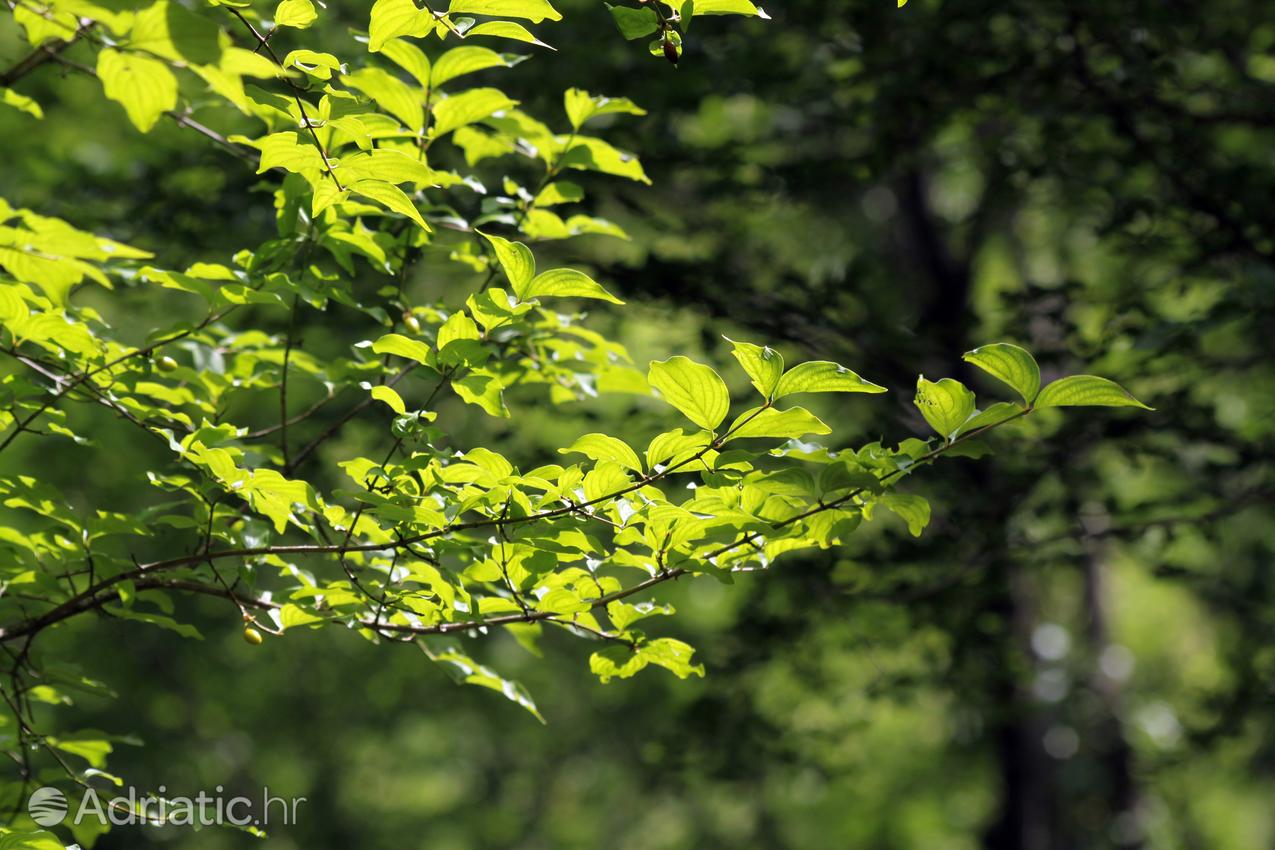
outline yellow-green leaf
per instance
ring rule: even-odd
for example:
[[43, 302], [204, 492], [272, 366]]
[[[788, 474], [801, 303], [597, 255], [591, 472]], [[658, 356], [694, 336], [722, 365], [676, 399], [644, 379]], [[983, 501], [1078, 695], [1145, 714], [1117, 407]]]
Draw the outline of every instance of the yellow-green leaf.
[[761, 8], [746, 0], [695, 0], [693, 10], [694, 16], [707, 15], [738, 15], [753, 16], [769, 20], [769, 15]]
[[775, 392], [775, 398], [781, 398], [788, 395], [806, 392], [853, 392], [876, 393], [886, 392], [885, 388], [863, 379], [855, 372], [831, 361], [809, 361], [797, 365], [784, 374], [778, 383]]
[[477, 88], [438, 101], [433, 108], [434, 122], [433, 130], [436, 137], [441, 136], [458, 128], [475, 123], [496, 113], [516, 106], [518, 102], [509, 98], [503, 93], [493, 88]]
[[398, 36], [422, 37], [434, 32], [439, 25], [428, 12], [418, 8], [412, 0], [376, 0], [371, 9], [369, 28], [369, 51], [379, 52], [389, 40]]
[[303, 29], [308, 27], [317, 19], [318, 15], [312, 0], [282, 0], [276, 8], [274, 15], [274, 21], [276, 25]]
[[880, 496], [880, 504], [894, 513], [904, 520], [913, 536], [919, 536], [930, 521], [931, 509], [928, 501], [920, 496], [890, 492]]
[[508, 240], [502, 237], [479, 232], [491, 244], [499, 263], [515, 294], [521, 299], [525, 299], [528, 286], [535, 276], [535, 260], [529, 248], [522, 243]]
[[616, 148], [608, 143], [596, 138], [577, 136], [571, 143], [571, 147], [564, 153], [560, 161], [561, 166], [582, 170], [590, 170], [622, 177], [644, 183], [651, 183], [640, 162], [636, 156]]
[[728, 389], [719, 375], [709, 366], [697, 363], [683, 356], [676, 356], [666, 360], [650, 362], [648, 381], [666, 401], [702, 428], [713, 430], [722, 422], [728, 412], [730, 401]]
[[418, 159], [396, 150], [379, 148], [357, 153], [341, 160], [338, 176], [354, 181], [369, 179], [397, 184], [410, 183], [433, 187], [439, 185], [437, 172], [427, 166]]
[[343, 83], [361, 91], [374, 101], [381, 109], [397, 118], [413, 131], [421, 130], [424, 123], [423, 94], [384, 69], [368, 67], [342, 77]]
[[564, 268], [550, 270], [535, 276], [527, 285], [520, 298], [528, 299], [547, 296], [592, 298], [618, 304], [625, 303], [612, 295], [593, 279], [579, 271]]
[[396, 413], [400, 415], [404, 414], [406, 410], [405, 404], [400, 396], [393, 388], [383, 385], [379, 385], [371, 388], [370, 394], [373, 398], [383, 402], [387, 405]]
[[0, 102], [39, 119], [43, 118], [43, 112], [38, 102], [32, 98], [18, 93], [11, 89], [0, 86]]
[[379, 354], [389, 354], [406, 358], [422, 363], [426, 362], [431, 348], [425, 343], [395, 333], [383, 335], [372, 344], [372, 351]]
[[951, 439], [972, 415], [975, 408], [974, 394], [959, 382], [949, 378], [936, 382], [930, 382], [922, 377], [918, 378], [916, 394], [914, 402], [926, 420], [937, 433], [946, 440]]
[[437, 87], [457, 77], [494, 67], [509, 67], [510, 63], [500, 54], [488, 48], [477, 46], [461, 46], [448, 51], [438, 58], [433, 67], [430, 82], [433, 87]]
[[1021, 347], [1007, 343], [996, 343], [977, 348], [963, 355], [963, 359], [985, 371], [1011, 387], [1029, 404], [1033, 402], [1039, 392], [1041, 379], [1039, 367], [1032, 355]]
[[627, 98], [614, 98], [602, 96], [594, 96], [583, 90], [573, 88], [567, 90], [564, 96], [564, 107], [573, 128], [578, 129], [588, 120], [599, 115], [622, 113], [645, 116], [646, 112]]
[[430, 232], [431, 228], [425, 221], [409, 197], [395, 185], [383, 181], [371, 180], [361, 180], [347, 187], [350, 191], [373, 200], [391, 210], [406, 216], [416, 223], [426, 232]]
[[732, 353], [749, 377], [752, 384], [765, 398], [769, 399], [775, 391], [784, 369], [784, 360], [778, 352], [770, 348], [744, 342], [739, 342], [723, 337], [734, 346]]
[[453, 15], [462, 14], [476, 14], [494, 17], [508, 17], [525, 19], [537, 24], [546, 19], [557, 21], [562, 19], [561, 14], [546, 0], [452, 0], [449, 10]]
[[728, 440], [743, 438], [798, 438], [808, 434], [830, 434], [832, 429], [816, 416], [804, 408], [797, 406], [786, 410], [780, 410], [773, 408], [755, 408], [740, 415], [728, 431]]
[[536, 37], [522, 25], [509, 21], [490, 21], [476, 25], [466, 32], [466, 37], [485, 36], [509, 39], [537, 45], [553, 50], [551, 46]]
[[596, 461], [611, 461], [640, 474], [644, 471], [637, 455], [629, 445], [615, 437], [599, 433], [591, 433], [578, 438], [570, 447], [559, 449], [560, 454], [581, 453]]
[[1153, 410], [1152, 408], [1138, 400], [1122, 387], [1109, 379], [1088, 375], [1076, 375], [1059, 379], [1046, 386], [1037, 396], [1035, 404], [1037, 408], [1069, 406], [1109, 406], [1118, 407], [1127, 406]]
[[396, 38], [385, 42], [381, 47], [382, 54], [393, 61], [409, 73], [423, 86], [429, 86], [431, 79], [431, 70], [429, 58], [415, 45], [405, 40]]
[[163, 61], [134, 53], [125, 53], [106, 47], [98, 54], [97, 71], [107, 97], [123, 105], [132, 123], [142, 132], [148, 132], [164, 112], [176, 108], [178, 92], [177, 80]]

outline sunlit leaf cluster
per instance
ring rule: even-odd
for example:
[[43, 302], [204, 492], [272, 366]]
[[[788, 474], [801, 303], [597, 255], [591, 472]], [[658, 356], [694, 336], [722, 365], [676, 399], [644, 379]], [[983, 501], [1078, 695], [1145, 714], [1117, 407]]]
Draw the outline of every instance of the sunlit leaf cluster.
[[[845, 365], [823, 360], [790, 363], [766, 345], [730, 340], [740, 381], [679, 353], [641, 364], [590, 320], [591, 313], [622, 309], [624, 296], [592, 271], [538, 262], [532, 244], [592, 233], [627, 239], [621, 227], [590, 212], [586, 200], [590, 180], [650, 181], [638, 157], [609, 143], [595, 128], [646, 114], [633, 100], [568, 89], [558, 114], [533, 116], [500, 88], [466, 84], [470, 75], [520, 74], [528, 57], [496, 48], [546, 49], [533, 26], [562, 17], [547, 0], [455, 0], [445, 11], [411, 0], [378, 0], [342, 53], [280, 46], [300, 38], [326, 10], [309, 0], [285, 0], [274, 7], [216, 0], [197, 10], [173, 0], [134, 4], [21, 0], [12, 11], [34, 48], [74, 41], [95, 59], [83, 68], [143, 134], [167, 119], [197, 131], [266, 181], [278, 230], [259, 244], [176, 269], [152, 254], [0, 200], [0, 348], [16, 368], [0, 376], [0, 453], [22, 440], [95, 451], [95, 434], [75, 430], [77, 406], [101, 407], [130, 427], [140, 447], [131, 485], [154, 496], [143, 513], [119, 514], [108, 504], [76, 507], [34, 468], [0, 477], [0, 639], [14, 658], [4, 735], [24, 752], [52, 753], [70, 785], [102, 774], [111, 738], [79, 738], [70, 746], [33, 724], [31, 701], [63, 705], [85, 690], [105, 690], [89, 673], [41, 652], [43, 633], [92, 610], [199, 639], [182, 612], [186, 594], [217, 597], [250, 644], [287, 637], [291, 631], [336, 627], [377, 643], [414, 642], [459, 682], [487, 686], [539, 716], [532, 695], [481, 660], [485, 638], [502, 627], [533, 649], [544, 630], [557, 629], [596, 644], [588, 665], [603, 682], [656, 666], [682, 677], [705, 674], [692, 647], [651, 624], [675, 611], [652, 598], [653, 588], [674, 578], [706, 576], [728, 584], [792, 551], [833, 546], [884, 509], [920, 535], [932, 512], [924, 498], [899, 488], [908, 476], [957, 446], [1042, 407], [1140, 404], [1115, 384], [1093, 376], [1069, 376], [1044, 385], [1032, 355], [1011, 344], [988, 345], [965, 356], [1016, 395], [978, 410], [973, 392], [953, 379], [918, 380], [916, 406], [936, 436], [855, 446], [801, 402], [818, 394], [886, 391]], [[581, 433], [550, 463], [534, 463], [473, 442], [437, 414], [445, 393], [491, 417], [519, 421], [514, 388], [539, 403], [566, 404], [611, 392], [662, 399], [665, 426], [635, 443], [604, 433]], [[692, 16], [765, 13], [745, 0], [691, 0], [610, 9], [622, 33], [676, 62]], [[140, 330], [94, 307], [82, 292], [137, 290], [193, 318]], [[333, 313], [348, 336], [333, 357], [293, 334], [299, 315]], [[426, 264], [469, 279], [435, 301], [413, 301], [404, 282]], [[355, 454], [334, 448], [348, 419], [369, 408], [380, 416], [380, 441]], [[209, 98], [253, 120], [256, 131], [224, 136], [193, 116]], [[4, 101], [39, 118], [41, 105], [8, 89]], [[746, 379], [754, 391], [742, 398], [727, 388]], [[318, 402], [296, 404], [300, 387]]]

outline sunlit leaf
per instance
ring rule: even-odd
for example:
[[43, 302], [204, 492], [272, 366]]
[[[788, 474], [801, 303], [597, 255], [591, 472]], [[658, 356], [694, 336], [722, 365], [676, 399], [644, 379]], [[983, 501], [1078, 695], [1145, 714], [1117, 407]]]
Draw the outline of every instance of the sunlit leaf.
[[708, 366], [697, 363], [683, 356], [676, 356], [664, 361], [651, 361], [647, 381], [669, 403], [702, 428], [713, 430], [722, 422], [728, 412], [730, 401], [728, 389], [719, 375]]
[[1153, 409], [1138, 400], [1116, 383], [1106, 378], [1087, 375], [1075, 375], [1056, 380], [1041, 390], [1034, 403], [1037, 408], [1072, 406], [1090, 406], [1137, 407], [1149, 410]]

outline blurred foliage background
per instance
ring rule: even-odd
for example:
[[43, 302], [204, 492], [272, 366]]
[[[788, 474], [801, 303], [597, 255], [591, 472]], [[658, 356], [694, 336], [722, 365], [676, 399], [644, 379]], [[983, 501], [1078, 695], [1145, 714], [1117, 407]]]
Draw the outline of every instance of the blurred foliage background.
[[[668, 850], [732, 847], [890, 850], [1247, 849], [1275, 846], [1275, 534], [1275, 239], [1275, 5], [1246, 0], [1193, 4], [1116, 0], [789, 2], [767, 9], [774, 20], [697, 19], [676, 70], [619, 38], [602, 3], [563, 0], [566, 21], [541, 32], [558, 52], [540, 51], [507, 90], [540, 114], [555, 114], [566, 87], [631, 97], [650, 113], [607, 130], [613, 142], [640, 152], [654, 186], [591, 185], [597, 211], [628, 229], [632, 242], [588, 236], [552, 244], [555, 261], [591, 263], [635, 307], [610, 330], [641, 360], [676, 350], [726, 362], [725, 334], [777, 346], [787, 355], [835, 359], [893, 390], [888, 397], [849, 396], [822, 408], [860, 438], [894, 442], [924, 431], [909, 401], [915, 371], [983, 384], [958, 366], [961, 351], [1000, 338], [1024, 343], [1052, 376], [1084, 362], [1158, 408], [1153, 415], [1039, 416], [990, 458], [945, 463], [917, 483], [937, 508], [933, 526], [919, 542], [897, 524], [863, 529], [848, 547], [792, 560], [726, 587], [704, 580], [660, 593], [686, 614], [676, 628], [698, 648], [709, 676], [683, 683], [656, 671], [602, 687], [587, 671], [587, 651], [565, 640], [539, 660], [503, 636], [492, 660], [534, 693], [549, 726], [486, 691], [458, 688], [410, 647], [388, 653], [331, 630], [248, 647], [226, 606], [207, 601], [202, 644], [100, 618], [51, 635], [108, 677], [120, 699], [76, 708], [84, 724], [141, 731], [146, 746], [119, 748], [112, 767], [142, 787], [307, 797], [297, 824], [271, 829], [270, 850], [370, 847]], [[11, 110], [0, 111], [0, 197], [155, 252], [167, 267], [222, 255], [274, 228], [272, 205], [245, 165], [170, 123], [142, 137], [94, 83], [49, 64], [19, 86], [45, 106], [43, 123]], [[588, 429], [623, 435], [649, 432], [642, 409], [614, 396], [493, 421], [448, 401], [440, 414], [529, 466]], [[140, 505], [109, 458], [67, 447], [41, 458], [50, 481], [97, 504]], [[118, 829], [98, 847], [219, 849], [253, 845], [241, 832]], [[102, 298], [101, 309], [147, 330], [156, 306], [129, 293]], [[324, 28], [365, 26], [365, 4], [344, 4], [319, 19]], [[0, 69], [25, 55], [6, 15], [0, 18]], [[411, 285], [424, 294], [449, 284], [427, 262]], [[41, 444], [26, 443], [5, 464], [28, 465]], [[383, 432], [371, 421], [354, 423], [351, 442]], [[315, 324], [301, 336], [322, 347], [325, 328]]]

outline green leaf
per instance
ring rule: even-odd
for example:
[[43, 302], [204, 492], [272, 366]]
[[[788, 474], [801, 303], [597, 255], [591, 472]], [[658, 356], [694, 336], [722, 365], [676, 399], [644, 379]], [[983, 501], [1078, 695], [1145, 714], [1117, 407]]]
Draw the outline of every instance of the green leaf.
[[579, 438], [568, 448], [559, 449], [560, 454], [581, 453], [596, 461], [612, 461], [626, 468], [642, 474], [643, 470], [640, 460], [632, 448], [620, 439], [600, 433], [590, 433]]
[[363, 92], [386, 112], [402, 121], [410, 130], [420, 131], [424, 124], [423, 93], [412, 87], [384, 69], [367, 66], [341, 78], [344, 83]]
[[481, 339], [481, 335], [474, 321], [463, 311], [457, 311], [450, 316], [439, 329], [436, 342], [441, 353], [449, 344], [459, 341], [476, 341]]
[[617, 6], [606, 4], [617, 27], [625, 39], [634, 40], [642, 38], [656, 32], [659, 28], [659, 22], [656, 13], [648, 7], [637, 9], [625, 6]]
[[740, 415], [728, 430], [727, 441], [742, 438], [797, 438], [809, 434], [831, 434], [831, 428], [809, 411], [799, 406], [785, 410], [778, 410], [772, 407], [754, 408]]
[[894, 513], [904, 520], [912, 536], [919, 536], [929, 523], [931, 515], [931, 509], [928, 501], [919, 496], [894, 492], [883, 494], [879, 499], [880, 504]]
[[317, 12], [311, 0], [283, 0], [278, 5], [274, 14], [274, 21], [277, 26], [287, 26], [301, 29], [308, 28], [318, 17]]
[[79, 23], [76, 15], [63, 11], [57, 11], [42, 4], [29, 7], [23, 4], [16, 3], [10, 7], [14, 22], [18, 23], [25, 31], [27, 40], [33, 47], [52, 41], [64, 41], [77, 31]]
[[876, 393], [886, 392], [885, 388], [865, 380], [853, 371], [830, 361], [808, 361], [800, 364], [787, 371], [780, 379], [774, 393], [776, 399], [801, 392], [853, 392]]
[[693, 15], [726, 15], [730, 14], [752, 16], [769, 19], [769, 15], [765, 13], [763, 9], [746, 0], [696, 0], [693, 11]]
[[0, 86], [0, 102], [39, 119], [43, 118], [43, 112], [38, 102], [32, 98], [21, 94], [6, 87]]
[[324, 619], [293, 603], [287, 603], [279, 612], [279, 625], [285, 630], [315, 624], [323, 623]]
[[142, 132], [148, 132], [163, 113], [176, 107], [178, 91], [177, 80], [163, 61], [134, 53], [125, 53], [106, 47], [98, 54], [97, 71], [107, 97], [123, 105], [131, 122]]
[[218, 64], [222, 54], [219, 28], [209, 20], [189, 10], [181, 3], [156, 0], [140, 10], [135, 17], [126, 45], [133, 50], [183, 63]]
[[567, 116], [574, 129], [578, 129], [591, 118], [608, 114], [622, 114], [645, 115], [646, 111], [637, 106], [627, 98], [614, 98], [590, 95], [587, 91], [574, 88], [567, 90], [564, 95], [564, 105]]
[[432, 187], [439, 185], [437, 172], [427, 166], [418, 159], [396, 150], [378, 148], [365, 152], [359, 152], [342, 159], [337, 170], [338, 177], [351, 181], [368, 180], [378, 180], [396, 184], [409, 183]]
[[371, 397], [384, 403], [390, 407], [396, 413], [400, 415], [406, 413], [406, 406], [400, 395], [393, 388], [383, 385], [379, 385], [371, 388], [370, 392]]
[[525, 300], [546, 296], [591, 298], [618, 304], [625, 303], [611, 294], [590, 277], [576, 270], [563, 268], [545, 271], [534, 277], [527, 285], [525, 291], [519, 295]]
[[376, 148], [344, 157], [337, 170], [337, 176], [349, 181], [372, 180], [383, 180], [389, 184], [407, 184], [431, 186], [440, 185], [436, 172], [418, 159], [401, 152], [384, 148]]
[[784, 370], [784, 360], [778, 352], [770, 348], [744, 342], [739, 342], [723, 337], [734, 346], [732, 353], [749, 377], [752, 384], [766, 399], [770, 400], [777, 387]]
[[412, 0], [376, 0], [371, 9], [369, 28], [369, 51], [379, 52], [389, 40], [401, 36], [422, 37], [434, 32], [438, 24], [428, 12], [418, 8]]
[[649, 184], [650, 182], [639, 160], [635, 155], [618, 149], [600, 139], [589, 137], [577, 136], [559, 160], [559, 166], [582, 170], [589, 170], [621, 177]]
[[698, 431], [687, 434], [683, 429], [679, 428], [659, 435], [652, 439], [645, 453], [648, 466], [653, 469], [658, 465], [676, 463], [704, 450], [711, 443], [711, 437], [706, 431]]
[[729, 409], [730, 400], [728, 390], [722, 378], [709, 366], [697, 363], [683, 356], [675, 356], [663, 361], [651, 361], [647, 380], [666, 401], [702, 428], [713, 430], [723, 421]]
[[565, 588], [554, 588], [537, 601], [536, 609], [549, 612], [559, 615], [581, 613], [590, 609], [590, 603], [572, 591]]
[[537, 38], [522, 25], [509, 21], [489, 21], [477, 25], [466, 32], [466, 37], [485, 36], [503, 38], [537, 45], [553, 50], [551, 46]]
[[113, 744], [100, 732], [84, 730], [65, 737], [50, 737], [47, 742], [59, 750], [76, 756], [83, 759], [92, 767], [100, 770], [106, 767], [108, 757], [114, 750]]
[[394, 355], [414, 360], [422, 364], [427, 362], [430, 347], [424, 343], [396, 333], [390, 333], [379, 338], [372, 344], [373, 353]]
[[628, 474], [619, 462], [608, 460], [603, 460], [597, 462], [592, 470], [585, 475], [582, 488], [586, 500], [593, 501], [607, 498], [612, 494], [625, 490], [630, 486], [631, 482]]
[[507, 68], [512, 64], [500, 54], [488, 48], [476, 46], [461, 46], [448, 51], [436, 60], [433, 67], [430, 83], [435, 88], [457, 77], [495, 67]]
[[1036, 399], [1035, 406], [1039, 408], [1069, 406], [1092, 406], [1137, 407], [1148, 410], [1153, 409], [1135, 398], [1117, 383], [1105, 378], [1087, 375], [1076, 375], [1062, 378], [1051, 383], [1040, 392]]
[[452, 0], [449, 10], [452, 14], [475, 14], [494, 17], [506, 17], [526, 19], [534, 23], [539, 23], [546, 19], [556, 21], [562, 20], [562, 15], [546, 0]]
[[395, 212], [405, 215], [417, 224], [426, 232], [430, 232], [431, 228], [424, 220], [409, 197], [398, 187], [386, 182], [373, 180], [363, 180], [346, 187], [351, 191], [375, 201]]
[[682, 54], [682, 35], [677, 29], [668, 29], [659, 36], [648, 43], [648, 51], [653, 57], [669, 59], [676, 65]]
[[382, 54], [393, 61], [409, 73], [423, 86], [428, 87], [431, 83], [431, 65], [427, 56], [415, 45], [402, 39], [395, 38], [387, 41], [380, 46]]
[[269, 135], [255, 140], [240, 136], [229, 136], [230, 141], [250, 145], [262, 151], [257, 173], [263, 173], [276, 167], [297, 173], [320, 171], [324, 168], [320, 153], [309, 140], [303, 142], [298, 134], [292, 130]]
[[526, 292], [535, 275], [535, 259], [529, 248], [523, 243], [515, 242], [479, 231], [479, 234], [491, 244], [500, 265], [515, 294], [524, 301], [527, 297]]
[[635, 649], [621, 646], [612, 646], [593, 654], [590, 658], [590, 669], [604, 684], [613, 678], [628, 678], [650, 665], [661, 666], [683, 679], [691, 675], [704, 676], [704, 669], [702, 665], [691, 664], [695, 650], [684, 642], [670, 638], [659, 638], [644, 642]]
[[451, 679], [458, 683], [483, 687], [493, 690], [522, 707], [542, 723], [546, 722], [525, 687], [516, 682], [505, 678], [494, 670], [479, 663], [465, 653], [457, 641], [435, 639], [420, 644], [427, 656], [442, 667]]
[[584, 197], [584, 190], [578, 184], [564, 180], [548, 184], [536, 196], [534, 200], [534, 206], [540, 208], [562, 204], [580, 202]]
[[975, 411], [975, 415], [968, 419], [958, 430], [958, 436], [966, 434], [977, 429], [999, 424], [1019, 416], [1024, 413], [1024, 408], [1017, 404], [1006, 402], [999, 402], [992, 405], [982, 412]]
[[0, 850], [64, 850], [65, 845], [54, 834], [43, 831], [27, 832], [0, 828]]
[[1034, 358], [1029, 352], [1019, 346], [1007, 343], [996, 343], [977, 348], [963, 355], [963, 360], [977, 366], [1008, 385], [1022, 396], [1024, 402], [1031, 404], [1039, 393], [1041, 379], [1039, 367]]
[[285, 68], [295, 68], [318, 79], [326, 80], [330, 79], [334, 71], [340, 72], [344, 69], [340, 60], [332, 54], [303, 49], [289, 51], [282, 63]]
[[947, 378], [936, 383], [928, 381], [922, 376], [918, 378], [917, 389], [914, 402], [926, 420], [944, 440], [950, 440], [972, 415], [975, 408], [975, 398], [972, 392], [959, 382], [953, 379]]
[[452, 385], [458, 396], [467, 403], [476, 405], [493, 417], [509, 417], [510, 413], [503, 401], [503, 385], [497, 376], [484, 370], [474, 369], [457, 379], [453, 379]]
[[631, 604], [620, 601], [613, 601], [606, 606], [607, 615], [616, 629], [623, 631], [635, 622], [653, 616], [668, 616], [673, 614], [674, 610], [671, 605], [661, 605], [648, 601]]
[[496, 113], [515, 107], [517, 103], [495, 88], [478, 88], [448, 97], [436, 103], [433, 109], [434, 121], [433, 132], [435, 137], [439, 137], [458, 128], [478, 122]]

